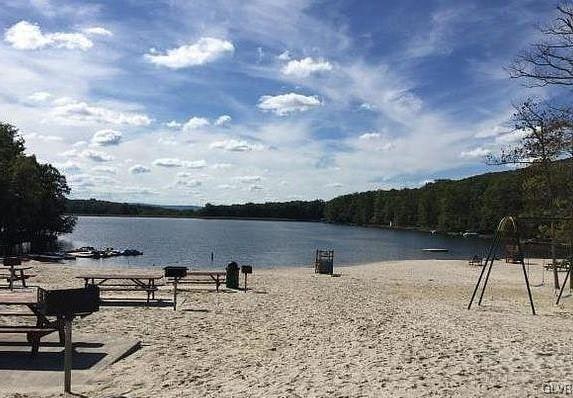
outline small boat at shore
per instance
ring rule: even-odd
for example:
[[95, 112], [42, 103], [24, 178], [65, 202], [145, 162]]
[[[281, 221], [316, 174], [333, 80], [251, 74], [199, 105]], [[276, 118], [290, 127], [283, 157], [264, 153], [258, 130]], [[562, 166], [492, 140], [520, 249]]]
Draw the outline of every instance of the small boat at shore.
[[75, 260], [75, 257], [70, 255], [66, 253], [52, 252], [45, 252], [47, 253], [28, 254], [27, 258], [41, 262], [59, 262], [63, 260]]
[[450, 249], [442, 248], [425, 248], [421, 250], [427, 252], [448, 252], [449, 250]]
[[135, 256], [142, 255], [143, 252], [134, 249], [116, 250], [113, 248], [109, 247], [102, 250], [98, 250], [90, 246], [86, 246], [66, 252], [69, 256], [73, 256], [75, 258], [92, 258], [96, 259], [123, 256]]

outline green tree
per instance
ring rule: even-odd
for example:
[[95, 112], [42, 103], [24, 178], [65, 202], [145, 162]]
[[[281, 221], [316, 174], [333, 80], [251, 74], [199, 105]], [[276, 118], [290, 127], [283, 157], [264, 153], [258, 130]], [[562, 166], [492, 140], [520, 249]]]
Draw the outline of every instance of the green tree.
[[68, 216], [64, 216], [66, 201], [66, 196], [70, 191], [63, 176], [51, 165], [39, 164], [34, 156], [27, 156], [24, 152], [24, 141], [18, 135], [18, 131], [14, 126], [4, 123], [0, 123], [0, 209], [0, 251], [7, 252], [17, 243], [26, 242], [31, 242], [34, 250], [47, 242], [52, 241], [61, 233], [71, 232], [75, 223], [75, 218]]

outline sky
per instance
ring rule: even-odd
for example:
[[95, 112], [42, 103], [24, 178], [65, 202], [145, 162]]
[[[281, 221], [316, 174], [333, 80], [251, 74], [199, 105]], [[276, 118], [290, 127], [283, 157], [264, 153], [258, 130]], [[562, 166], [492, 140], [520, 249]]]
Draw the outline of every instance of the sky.
[[0, 0], [0, 120], [18, 126], [30, 154], [57, 167], [67, 178], [73, 197], [144, 203], [188, 205], [323, 199], [364, 190], [416, 187], [438, 178], [459, 178], [499, 169], [484, 165], [483, 157], [518, 139], [508, 123], [513, 104], [531, 95], [552, 96], [548, 89], [529, 89], [504, 70], [519, 51], [541, 38], [537, 26], [553, 19], [555, 2], [538, 0], [402, 0], [322, 0], [126, 0], [122, 1]]

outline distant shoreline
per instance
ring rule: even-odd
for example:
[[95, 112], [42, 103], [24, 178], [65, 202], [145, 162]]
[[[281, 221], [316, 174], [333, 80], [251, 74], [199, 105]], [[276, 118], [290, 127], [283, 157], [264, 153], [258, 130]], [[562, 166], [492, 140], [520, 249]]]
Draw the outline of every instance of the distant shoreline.
[[[190, 219], [213, 220], [239, 220], [262, 221], [275, 221], [300, 222], [321, 223], [334, 225], [360, 227], [367, 228], [381, 229], [397, 231], [411, 231], [416, 232], [431, 233], [432, 229], [417, 227], [398, 226], [378, 225], [371, 224], [365, 225], [346, 223], [334, 223], [322, 220], [295, 219], [285, 218], [259, 217], [243, 217], [221, 216], [200, 216], [178, 215], [139, 215], [117, 214], [66, 214], [78, 217], [107, 217], [130, 218], [154, 218], [177, 219]], [[462, 232], [436, 231], [436, 235], [444, 235], [452, 237], [462, 237]], [[491, 239], [494, 235], [480, 234], [473, 238], [482, 239]]]
[[242, 220], [265, 221], [280, 221], [303, 222], [315, 222], [313, 223], [324, 222], [321, 220], [295, 219], [287, 218], [256, 217], [243, 217], [221, 216], [200, 216], [178, 215], [141, 215], [119, 214], [65, 214], [69, 216], [82, 217], [109, 217], [132, 218], [174, 218], [181, 219], [179, 218], [192, 219], [203, 219], [226, 220]]

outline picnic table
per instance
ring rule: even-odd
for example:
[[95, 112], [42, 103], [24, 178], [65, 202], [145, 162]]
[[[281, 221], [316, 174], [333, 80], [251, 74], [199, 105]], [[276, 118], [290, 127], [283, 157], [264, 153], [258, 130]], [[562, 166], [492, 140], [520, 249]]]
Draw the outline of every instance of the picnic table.
[[216, 291], [219, 291], [219, 286], [225, 282], [226, 275], [226, 271], [188, 271], [185, 278], [178, 279], [177, 284], [215, 284]]
[[179, 277], [167, 278], [168, 282], [169, 283], [173, 284], [173, 299], [174, 311], [177, 306], [177, 302], [178, 284], [206, 284], [215, 283], [217, 293], [219, 290], [219, 286], [226, 281], [226, 271], [186, 271], [186, 277]]
[[17, 267], [13, 266], [6, 270], [9, 272], [4, 272], [0, 273], [0, 278], [5, 278], [8, 282], [10, 291], [14, 288], [14, 282], [19, 281], [22, 285], [23, 289], [27, 287], [26, 282], [27, 279], [32, 277], [36, 275], [26, 273], [26, 271], [34, 268], [29, 266], [25, 267]]
[[0, 334], [17, 334], [19, 333], [26, 334], [27, 340], [31, 345], [32, 349], [32, 355], [35, 356], [39, 352], [40, 339], [44, 336], [58, 331], [59, 335], [60, 343], [64, 344], [64, 321], [59, 316], [54, 322], [39, 312], [38, 303], [38, 294], [35, 289], [24, 291], [4, 291], [0, 292], [0, 305], [5, 306], [23, 306], [28, 308], [30, 312], [4, 312], [0, 311], [0, 317], [35, 317], [36, 321], [35, 325], [0, 325]]
[[100, 291], [144, 291], [147, 295], [147, 304], [151, 300], [155, 300], [155, 293], [158, 289], [157, 281], [163, 278], [163, 276], [159, 274], [84, 274], [75, 278], [83, 279], [86, 287], [89, 285], [94, 285], [99, 286]]

